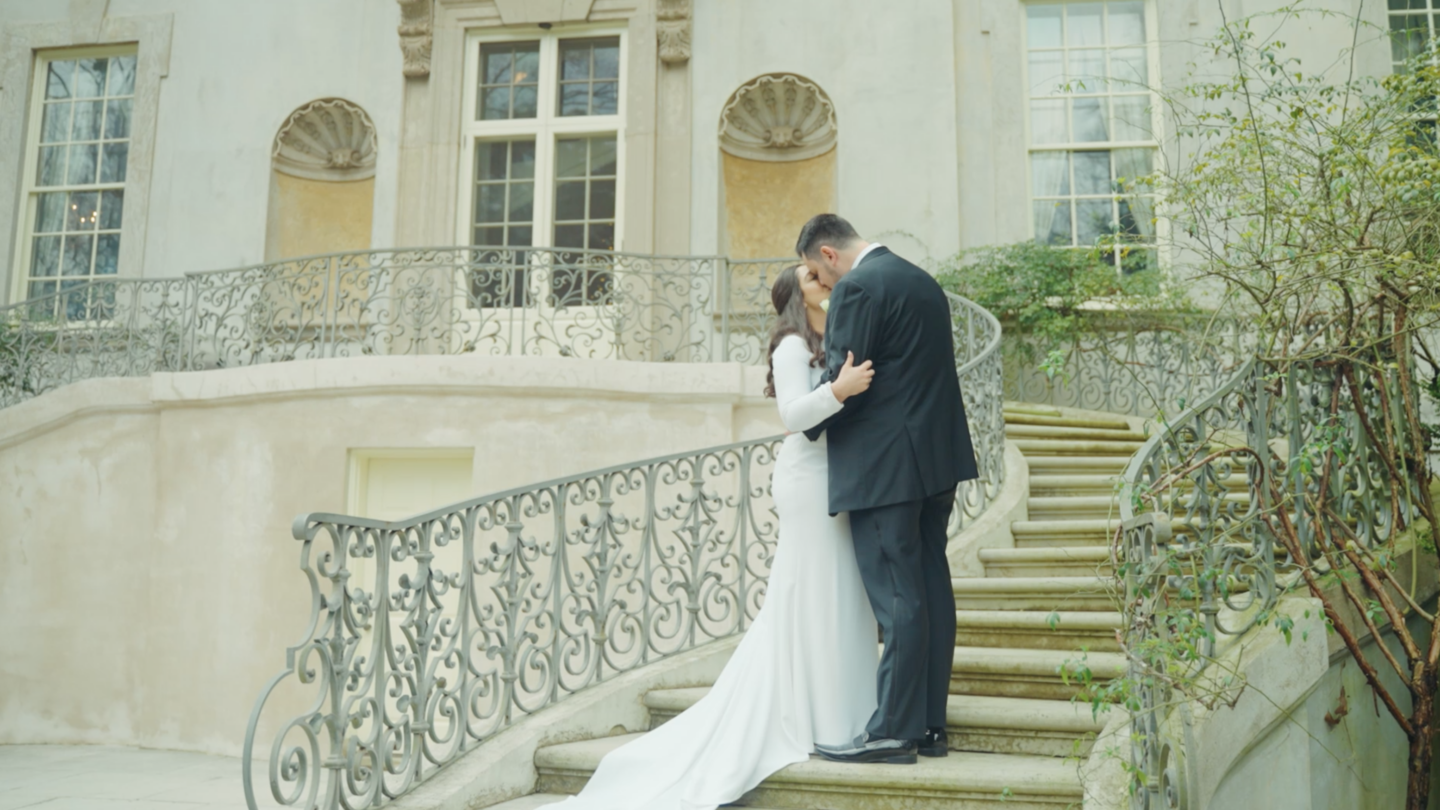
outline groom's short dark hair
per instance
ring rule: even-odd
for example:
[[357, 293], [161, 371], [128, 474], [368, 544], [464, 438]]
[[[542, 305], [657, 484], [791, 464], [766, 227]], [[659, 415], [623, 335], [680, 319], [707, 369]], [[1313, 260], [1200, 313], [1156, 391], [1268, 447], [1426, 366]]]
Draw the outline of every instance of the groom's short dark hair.
[[814, 256], [823, 245], [838, 249], [843, 249], [861, 237], [848, 221], [835, 214], [826, 213], [814, 216], [802, 227], [796, 246], [797, 255], [802, 258]]

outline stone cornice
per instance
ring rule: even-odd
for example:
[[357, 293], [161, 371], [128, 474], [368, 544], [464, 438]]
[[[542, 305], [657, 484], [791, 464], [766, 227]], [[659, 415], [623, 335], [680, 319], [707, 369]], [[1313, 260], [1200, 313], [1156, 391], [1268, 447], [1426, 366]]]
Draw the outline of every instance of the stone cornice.
[[84, 418], [155, 413], [166, 409], [220, 407], [255, 402], [358, 396], [542, 396], [560, 399], [639, 400], [661, 403], [756, 405], [764, 403], [765, 367], [733, 363], [641, 363], [625, 361], [582, 361], [566, 358], [465, 355], [433, 355], [315, 359], [193, 372], [161, 372], [145, 377], [84, 379], [3, 409], [5, 417], [0, 432], [0, 449], [19, 444]]

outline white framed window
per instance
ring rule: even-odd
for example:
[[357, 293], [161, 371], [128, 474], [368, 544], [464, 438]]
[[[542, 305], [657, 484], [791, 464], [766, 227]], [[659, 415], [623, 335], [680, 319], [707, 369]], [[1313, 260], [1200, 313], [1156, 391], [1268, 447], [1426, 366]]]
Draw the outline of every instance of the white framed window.
[[[1440, 0], [1388, 0], [1387, 7], [1392, 50], [1392, 72], [1398, 73], [1407, 71], [1410, 60], [1428, 53], [1432, 53], [1432, 59], [1440, 59], [1440, 50], [1435, 50], [1440, 44]], [[1433, 144], [1440, 135], [1440, 121], [1437, 121], [1436, 111], [1440, 106], [1440, 100], [1430, 99], [1428, 104], [1422, 104], [1415, 112], [1415, 135]]]
[[1130, 182], [1153, 171], [1158, 150], [1158, 106], [1153, 88], [1155, 70], [1154, 21], [1144, 0], [1111, 0], [1107, 2], [1026, 3], [1025, 7], [1028, 144], [1033, 236], [1039, 243], [1088, 249], [1099, 243], [1116, 246], [1103, 254], [1123, 274], [1157, 267], [1154, 199]]
[[1388, 13], [1392, 47], [1392, 68], [1400, 71], [1409, 59], [1425, 53], [1430, 44], [1440, 37], [1440, 0], [1388, 0]]
[[33, 315], [68, 320], [104, 318], [114, 290], [92, 284], [118, 275], [134, 105], [137, 56], [135, 47], [120, 47], [40, 52], [36, 58], [22, 180], [22, 204], [17, 245], [20, 295], [36, 302]]
[[[477, 273], [470, 290], [477, 306], [518, 307], [533, 304], [561, 307], [601, 303], [612, 285], [609, 262], [595, 259], [589, 252], [619, 250], [623, 212], [624, 110], [624, 32], [601, 28], [578, 28], [541, 35], [474, 34], [467, 40], [462, 137], [462, 173], [459, 233], [461, 243], [494, 250], [494, 255], [508, 257]], [[544, 282], [533, 281], [529, 273], [537, 260], [545, 264]]]

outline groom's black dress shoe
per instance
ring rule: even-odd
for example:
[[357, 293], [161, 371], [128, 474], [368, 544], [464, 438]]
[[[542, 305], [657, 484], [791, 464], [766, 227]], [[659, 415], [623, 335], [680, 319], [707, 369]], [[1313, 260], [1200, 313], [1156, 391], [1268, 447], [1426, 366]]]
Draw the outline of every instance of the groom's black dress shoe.
[[928, 757], [943, 757], [948, 756], [948, 740], [945, 728], [933, 728], [927, 730], [925, 736], [917, 742], [918, 755]]
[[863, 734], [848, 745], [836, 746], [816, 745], [817, 752], [827, 759], [838, 762], [865, 763], [914, 764], [917, 762], [917, 749], [915, 741], [882, 738], [872, 739]]

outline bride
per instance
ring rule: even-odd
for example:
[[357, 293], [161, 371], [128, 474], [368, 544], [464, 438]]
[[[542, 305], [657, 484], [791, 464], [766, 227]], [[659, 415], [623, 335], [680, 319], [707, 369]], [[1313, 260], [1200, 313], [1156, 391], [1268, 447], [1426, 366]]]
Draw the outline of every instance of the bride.
[[765, 395], [775, 397], [787, 432], [772, 477], [772, 494], [779, 518], [779, 540], [762, 608], [707, 696], [670, 722], [608, 754], [582, 792], [552, 807], [562, 810], [707, 810], [736, 800], [777, 770], [808, 758], [816, 744], [847, 744], [861, 734], [876, 706], [877, 625], [861, 579], [851, 539], [848, 513], [829, 517], [826, 437], [811, 442], [801, 433], [840, 410], [844, 400], [868, 389], [874, 372], [868, 361], [858, 366], [848, 360], [835, 382], [816, 386], [823, 371], [822, 339], [829, 293], [803, 264], [782, 271], [771, 290], [777, 319], [770, 338], [770, 374]]

